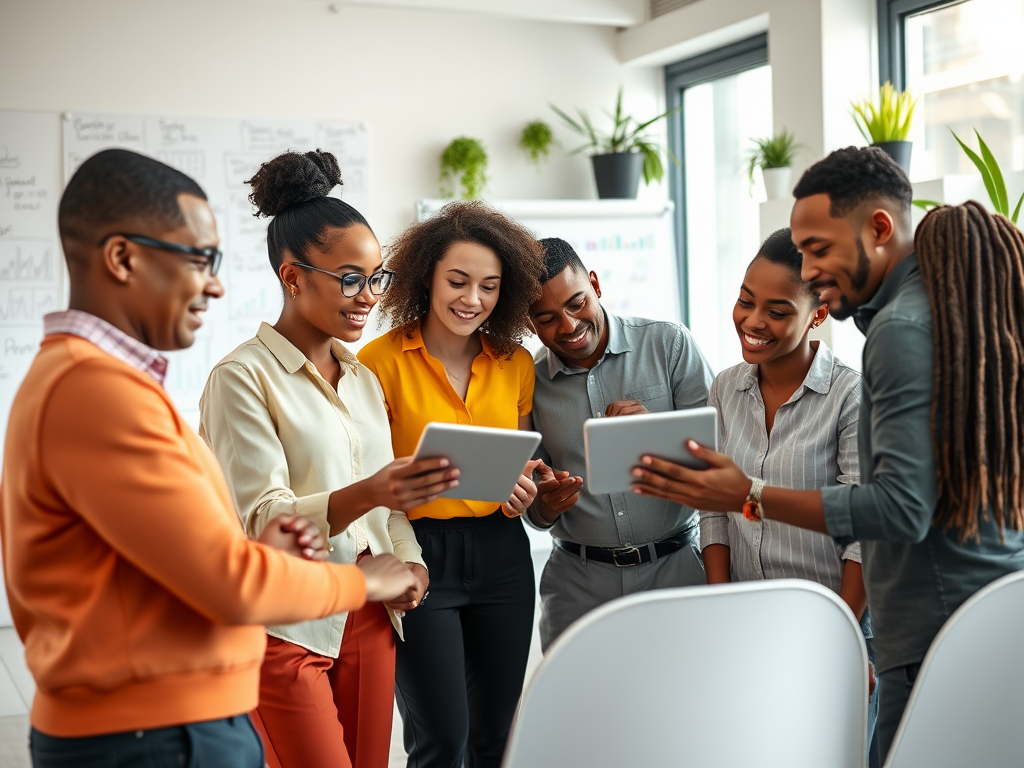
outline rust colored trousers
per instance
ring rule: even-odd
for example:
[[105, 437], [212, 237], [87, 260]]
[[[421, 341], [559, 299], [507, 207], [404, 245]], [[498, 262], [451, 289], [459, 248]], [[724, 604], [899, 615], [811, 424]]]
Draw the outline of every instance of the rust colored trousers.
[[381, 603], [368, 603], [365, 607], [348, 615], [339, 656], [335, 659], [314, 653], [290, 642], [268, 636], [268, 647], [261, 671], [259, 706], [251, 716], [265, 748], [267, 765], [271, 768], [386, 768], [388, 763], [394, 704], [395, 640], [390, 618]]

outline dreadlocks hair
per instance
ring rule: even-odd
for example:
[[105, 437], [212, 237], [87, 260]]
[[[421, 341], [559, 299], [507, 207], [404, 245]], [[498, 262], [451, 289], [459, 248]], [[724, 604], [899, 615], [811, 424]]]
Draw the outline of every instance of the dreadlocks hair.
[[498, 298], [495, 308], [481, 329], [498, 355], [511, 356], [529, 330], [529, 305], [541, 297], [540, 279], [544, 272], [543, 248], [528, 229], [480, 201], [455, 201], [445, 205], [432, 217], [409, 227], [386, 249], [388, 269], [394, 273], [394, 281], [379, 303], [381, 323], [390, 322], [393, 337], [402, 332], [409, 333], [430, 313], [430, 299], [427, 287], [431, 284], [436, 265], [453, 245], [460, 242], [474, 243], [491, 249], [503, 265]]
[[978, 202], [971, 201], [962, 205], [937, 207], [923, 219], [914, 237], [919, 264], [932, 309], [934, 344], [933, 437], [938, 483], [936, 524], [959, 530], [961, 543], [969, 539], [980, 540], [980, 520], [987, 520], [991, 510], [1002, 534], [1005, 529], [1024, 530], [1024, 475], [1021, 458], [1024, 451], [1024, 302], [1024, 234], [1002, 216], [989, 214]]

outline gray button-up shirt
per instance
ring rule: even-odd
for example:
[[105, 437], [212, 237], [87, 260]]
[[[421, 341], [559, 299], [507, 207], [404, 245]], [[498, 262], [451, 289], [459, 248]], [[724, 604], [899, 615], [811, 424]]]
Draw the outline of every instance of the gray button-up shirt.
[[861, 541], [864, 575], [874, 629], [878, 671], [920, 662], [944, 622], [963, 602], [988, 583], [1024, 567], [1024, 532], [1005, 529], [1003, 542], [991, 515], [980, 523], [980, 542], [958, 543], [959, 531], [944, 532], [932, 523], [938, 498], [932, 436], [933, 342], [931, 308], [914, 255], [898, 263], [871, 300], [857, 312], [856, 323], [866, 336], [863, 357], [863, 393], [859, 433], [859, 448], [862, 485], [822, 489], [826, 528], [841, 541]]
[[[825, 486], [859, 483], [857, 440], [861, 393], [860, 375], [834, 357], [827, 345], [821, 340], [804, 381], [777, 412], [771, 433], [767, 433], [765, 407], [758, 381], [759, 366], [743, 363], [723, 371], [714, 381], [708, 403], [719, 410], [719, 451], [731, 457], [748, 476], [761, 478], [770, 486], [813, 491]], [[729, 546], [731, 579], [737, 581], [803, 577], [839, 592], [845, 560], [861, 561], [860, 545], [838, 546], [831, 537], [766, 518], [763, 522], [748, 521], [738, 512], [701, 512], [701, 549], [714, 543]]]
[[558, 538], [597, 547], [631, 546], [661, 540], [688, 526], [696, 514], [691, 508], [668, 501], [630, 493], [594, 495], [587, 492], [582, 423], [589, 418], [603, 417], [608, 404], [621, 400], [638, 400], [652, 413], [704, 406], [712, 379], [711, 371], [685, 326], [676, 323], [636, 318], [620, 318], [605, 312], [609, 336], [605, 354], [593, 369], [570, 368], [546, 347], [535, 354], [536, 382], [533, 404], [533, 424], [544, 437], [539, 453], [553, 468], [584, 477], [584, 485], [577, 504], [561, 516], [549, 530]]

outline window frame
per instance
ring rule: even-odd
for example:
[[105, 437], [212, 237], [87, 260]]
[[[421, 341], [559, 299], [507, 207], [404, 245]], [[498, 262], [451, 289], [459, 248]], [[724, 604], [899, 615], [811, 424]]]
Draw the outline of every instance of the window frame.
[[877, 0], [878, 37], [879, 55], [879, 86], [888, 81], [896, 88], [902, 91], [906, 86], [906, 64], [904, 46], [906, 19], [911, 16], [963, 3], [968, 0]]
[[664, 71], [667, 109], [674, 110], [668, 117], [668, 149], [680, 163], [669, 162], [669, 191], [675, 207], [674, 220], [677, 249], [677, 268], [680, 315], [683, 323], [689, 327], [688, 261], [685, 170], [682, 164], [685, 158], [682, 109], [678, 109], [683, 101], [683, 92], [687, 88], [769, 64], [767, 32], [665, 66]]

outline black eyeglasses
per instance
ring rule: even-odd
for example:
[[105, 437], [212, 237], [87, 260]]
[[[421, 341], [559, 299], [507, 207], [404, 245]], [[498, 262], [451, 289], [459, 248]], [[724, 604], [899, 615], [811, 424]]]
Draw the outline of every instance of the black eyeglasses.
[[382, 269], [369, 276], [359, 273], [350, 272], [339, 275], [333, 272], [317, 268], [311, 265], [297, 262], [287, 262], [291, 265], [326, 274], [340, 281], [342, 293], [345, 297], [352, 298], [362, 292], [365, 286], [369, 283], [371, 294], [376, 295], [381, 295], [387, 291], [392, 282], [394, 274], [390, 271]]
[[207, 268], [211, 276], [217, 275], [223, 258], [223, 252], [214, 247], [198, 248], [183, 244], [160, 240], [140, 235], [115, 233], [107, 236], [100, 244], [101, 245], [111, 237], [120, 236], [131, 242], [150, 247], [205, 259]]

